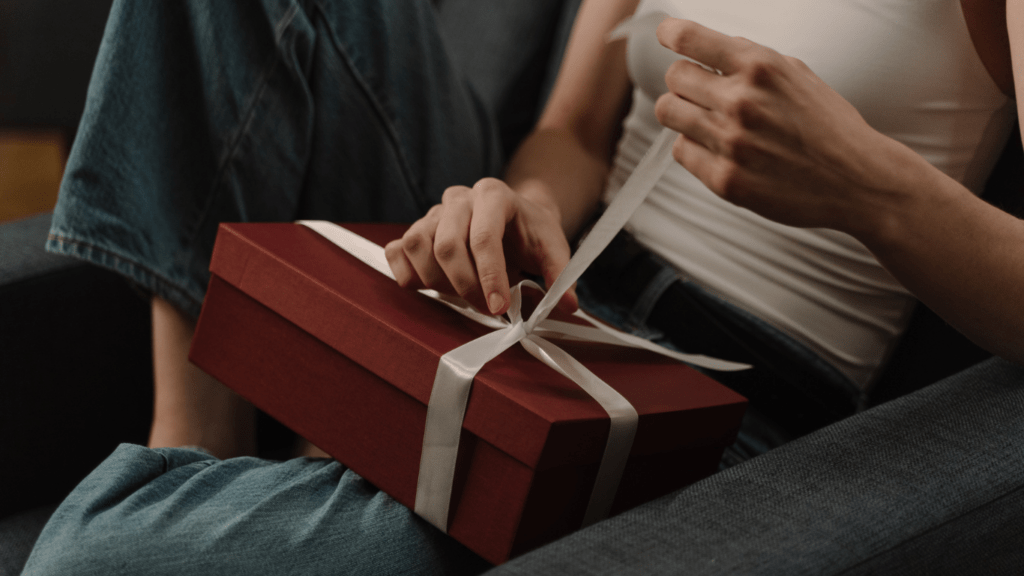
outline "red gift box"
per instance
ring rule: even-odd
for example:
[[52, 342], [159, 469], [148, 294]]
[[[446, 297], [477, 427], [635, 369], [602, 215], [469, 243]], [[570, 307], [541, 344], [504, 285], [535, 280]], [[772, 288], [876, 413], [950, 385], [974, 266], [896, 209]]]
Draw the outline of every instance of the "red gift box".
[[[408, 507], [414, 506], [427, 402], [441, 355], [490, 331], [421, 294], [405, 289], [306, 227], [295, 224], [221, 224], [211, 265], [212, 277], [190, 354], [193, 362]], [[498, 563], [579, 528], [608, 435], [608, 414], [574, 383], [515, 346], [488, 363], [476, 377], [463, 424], [447, 533], [491, 562]], [[640, 416], [633, 447], [612, 508], [613, 514], [686, 485], [714, 472], [724, 447], [733, 441], [747, 402], [740, 396], [684, 364], [645, 351], [601, 344], [558, 341], [561, 346], [630, 401]], [[381, 245], [402, 235], [405, 225], [352, 224], [349, 229]]]

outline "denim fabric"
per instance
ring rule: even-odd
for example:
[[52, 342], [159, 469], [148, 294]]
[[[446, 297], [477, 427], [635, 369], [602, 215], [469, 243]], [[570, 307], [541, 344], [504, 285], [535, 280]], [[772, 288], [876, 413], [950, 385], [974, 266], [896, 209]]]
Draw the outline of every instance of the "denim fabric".
[[334, 460], [302, 458], [278, 464], [250, 457], [221, 461], [201, 452], [184, 449], [152, 449], [123, 444], [63, 502], [41, 534], [22, 574], [29, 575], [207, 574], [230, 575], [422, 574], [451, 575], [480, 573], [490, 565]]
[[699, 482], [693, 486], [590, 527], [491, 571], [494, 576], [519, 574], [612, 575], [630, 574], [741, 575], [925, 575], [1020, 574], [1024, 561], [1024, 377], [1024, 367], [995, 358], [906, 397], [866, 411]]
[[499, 169], [500, 151], [490, 116], [455, 69], [439, 36], [432, 6], [427, 0], [381, 0], [373, 2], [266, 0], [259, 2], [115, 2], [100, 50], [80, 130], [70, 155], [47, 248], [113, 268], [192, 315], [198, 314], [208, 278], [209, 257], [219, 221], [287, 221], [299, 218], [320, 218], [338, 221], [412, 221], [437, 202], [446, 185], [472, 182]]
[[[669, 285], [680, 280], [677, 272], [666, 264], [651, 280], [635, 302], [627, 304], [615, 302], [594, 293], [594, 284], [608, 281], [591, 269], [578, 281], [577, 292], [581, 306], [593, 315], [623, 330], [655, 342], [668, 348], [688, 352], [701, 353], [701, 350], [681, 350], [673, 341], [658, 330], [648, 325], [648, 320], [655, 304]], [[716, 315], [743, 324], [746, 334], [787, 350], [791, 357], [798, 359], [817, 372], [820, 384], [846, 390], [852, 395], [857, 392], [847, 378], [822, 360], [812, 351], [766, 322], [718, 298], [691, 282], [683, 282], [690, 295], [715, 311]], [[793, 440], [793, 436], [753, 406], [748, 406], [735, 442], [725, 449], [719, 467], [721, 471]], [[719, 379], [724, 375], [696, 367], [701, 371]]]

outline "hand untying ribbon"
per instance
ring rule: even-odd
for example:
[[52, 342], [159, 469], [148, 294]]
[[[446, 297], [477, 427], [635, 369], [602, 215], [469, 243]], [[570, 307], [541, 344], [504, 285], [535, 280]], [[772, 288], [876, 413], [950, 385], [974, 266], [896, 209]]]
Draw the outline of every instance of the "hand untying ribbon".
[[[665, 128], [528, 319], [521, 318], [522, 290], [525, 285], [541, 288], [527, 280], [513, 287], [511, 304], [507, 319], [482, 314], [461, 299], [426, 290], [421, 292], [444, 303], [464, 315], [496, 330], [442, 355], [428, 404], [415, 504], [416, 513], [446, 532], [460, 434], [473, 378], [485, 364], [518, 342], [532, 355], [579, 385], [603, 407], [610, 417], [609, 435], [584, 517], [584, 526], [608, 516], [635, 435], [638, 416], [631, 404], [617, 392], [547, 338], [567, 338], [643, 348], [695, 365], [716, 370], [741, 370], [750, 366], [697, 355], [684, 354], [663, 348], [643, 339], [608, 328], [579, 310], [575, 315], [590, 322], [592, 327], [546, 319], [560, 298], [615, 236], [661, 176], [671, 160], [671, 150], [676, 134]], [[318, 221], [300, 221], [380, 272], [393, 278], [385, 257], [383, 248], [331, 223]]]

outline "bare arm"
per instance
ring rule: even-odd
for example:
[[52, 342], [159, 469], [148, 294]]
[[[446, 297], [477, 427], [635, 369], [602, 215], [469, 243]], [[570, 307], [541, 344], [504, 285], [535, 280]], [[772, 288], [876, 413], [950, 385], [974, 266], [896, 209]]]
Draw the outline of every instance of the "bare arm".
[[[862, 238], [884, 265], [909, 289], [937, 313], [981, 346], [994, 353], [1019, 363], [1024, 363], [1024, 222], [986, 203], [943, 175], [933, 173], [921, 184], [930, 183], [931, 189], [914, 190], [894, 208], [894, 219]], [[1007, 24], [1010, 40], [1015, 86], [1024, 86], [1024, 0], [1007, 0]], [[1024, 118], [1024, 91], [1017, 90], [1018, 118]], [[1024, 173], [1023, 169], [1021, 187], [1024, 194]]]
[[563, 228], [568, 237], [575, 236], [595, 208], [604, 185], [631, 87], [627, 74], [624, 42], [606, 43], [607, 32], [634, 12], [638, 0], [628, 0], [615, 3], [587, 2], [581, 8], [552, 95], [534, 131], [524, 142], [508, 165], [506, 180], [511, 187], [524, 194], [542, 193], [556, 201], [560, 209]]
[[[406, 236], [387, 245], [385, 253], [400, 285], [412, 288], [427, 287], [462, 296], [479, 308], [500, 314], [506, 311], [510, 302], [508, 273], [522, 271], [541, 275], [550, 284], [569, 260], [568, 238], [577, 232], [597, 205], [607, 174], [616, 134], [628, 101], [630, 85], [626, 71], [623, 43], [606, 44], [606, 33], [635, 10], [638, 0], [587, 0], [581, 6], [553, 93], [535, 130], [524, 141], [509, 164], [506, 183], [495, 179], [483, 179], [472, 187], [454, 186], [445, 191], [443, 202], [411, 226]], [[575, 306], [575, 295], [570, 293], [562, 303], [571, 308]]]
[[[823, 83], [800, 62], [741, 39], [724, 36], [690, 22], [676, 20], [663, 22], [658, 35], [666, 46], [723, 70], [721, 77], [684, 63], [673, 66], [666, 79], [672, 92], [658, 100], [659, 120], [683, 133], [675, 148], [675, 158], [722, 197], [779, 222], [799, 226], [827, 227], [847, 232], [862, 241], [891, 273], [926, 304], [978, 344], [1003, 357], [1024, 364], [1024, 222], [985, 203], [909, 149], [870, 128], [852, 107]], [[1017, 86], [1024, 82], [1024, 0], [1008, 0], [1007, 17]], [[1018, 109], [1024, 108], [1024, 98], [1018, 93]]]

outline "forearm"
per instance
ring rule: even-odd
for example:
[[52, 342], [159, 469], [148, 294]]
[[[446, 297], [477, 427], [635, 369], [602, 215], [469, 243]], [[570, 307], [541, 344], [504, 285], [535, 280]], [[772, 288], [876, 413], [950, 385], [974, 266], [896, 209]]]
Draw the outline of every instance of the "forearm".
[[1024, 222], [982, 201], [956, 182], [933, 169], [902, 196], [888, 212], [884, 225], [858, 236], [888, 270], [922, 301], [952, 325], [984, 348], [1007, 359], [1024, 364]]
[[580, 232], [598, 205], [609, 168], [609, 160], [598, 156], [585, 148], [571, 130], [564, 128], [541, 126], [528, 136], [511, 160], [507, 169], [506, 180], [513, 189], [534, 201], [550, 207], [558, 212], [562, 226], [567, 238], [571, 239]]
[[[984, 348], [1007, 359], [1024, 364], [1024, 222], [980, 200], [955, 181], [917, 159], [917, 167], [903, 184], [909, 186], [904, 201], [896, 202], [886, 225], [862, 239], [884, 265], [923, 302], [960, 331]], [[1006, 22], [1011, 51], [1013, 77], [1018, 88], [1024, 83], [1024, 0], [1009, 0], [1006, 4]], [[1024, 99], [1017, 88], [1018, 115], [1024, 114]]]
[[536, 127], [516, 152], [507, 169], [506, 180], [513, 189], [534, 199], [556, 206], [567, 238], [573, 238], [587, 222], [598, 204], [624, 117], [629, 105], [632, 86], [627, 74], [624, 42], [607, 42], [607, 35], [618, 23], [632, 15], [638, 0], [589, 0], [582, 3], [552, 94]]

